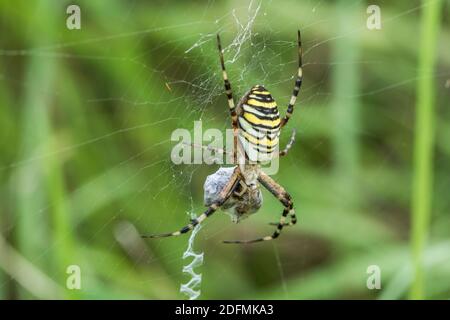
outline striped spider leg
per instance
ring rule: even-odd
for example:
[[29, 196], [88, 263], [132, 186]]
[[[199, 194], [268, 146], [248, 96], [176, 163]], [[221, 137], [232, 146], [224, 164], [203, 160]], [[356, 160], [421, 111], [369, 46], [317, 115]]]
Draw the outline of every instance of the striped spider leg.
[[179, 230], [174, 232], [152, 235], [143, 235], [142, 238], [157, 238], [174, 236], [178, 236], [182, 234], [186, 233], [192, 230], [197, 225], [209, 217], [227, 201], [233, 193], [239, 183], [240, 179], [240, 172], [238, 167], [236, 167], [227, 184], [222, 190], [219, 195], [218, 199], [213, 203], [196, 219], [192, 219], [190, 223]]
[[287, 144], [285, 148], [278, 153], [279, 157], [286, 156], [293, 145], [295, 143], [296, 131], [297, 130], [293, 129], [292, 132], [290, 139]]
[[218, 163], [222, 163], [219, 161], [222, 160], [216, 156], [220, 155], [224, 155], [231, 156], [234, 154], [224, 148], [217, 147], [209, 145], [205, 146], [201, 144], [184, 142], [182, 143], [186, 145], [195, 148], [197, 148], [208, 151], [214, 151], [215, 154], [214, 157], [209, 158], [207, 159], [218, 160]]
[[236, 107], [234, 101], [230, 82], [226, 71], [221, 42], [219, 34], [217, 34], [217, 42], [220, 59], [221, 66], [222, 70], [222, 74], [224, 82], [225, 91], [227, 98], [230, 113], [232, 121], [233, 137], [233, 163], [237, 164], [237, 151], [238, 143], [237, 145], [238, 137], [238, 116], [236, 111]]

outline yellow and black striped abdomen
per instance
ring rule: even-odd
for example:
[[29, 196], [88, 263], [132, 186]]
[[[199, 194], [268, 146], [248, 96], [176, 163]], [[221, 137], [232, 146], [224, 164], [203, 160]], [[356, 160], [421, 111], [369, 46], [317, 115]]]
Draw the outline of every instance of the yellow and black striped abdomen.
[[280, 128], [280, 119], [278, 109], [275, 101], [269, 92], [261, 84], [253, 87], [241, 101], [238, 114], [239, 134], [239, 140], [245, 151], [250, 161], [255, 162], [263, 162], [270, 161], [275, 152], [278, 152], [278, 147]]

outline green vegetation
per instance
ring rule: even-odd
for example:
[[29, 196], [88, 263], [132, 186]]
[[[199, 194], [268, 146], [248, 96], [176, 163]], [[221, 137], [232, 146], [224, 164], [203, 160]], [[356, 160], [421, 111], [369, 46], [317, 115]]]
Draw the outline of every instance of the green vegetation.
[[412, 200], [412, 231], [411, 229], [414, 270], [414, 280], [410, 296], [414, 299], [424, 299], [424, 289], [423, 254], [427, 238], [432, 205], [433, 162], [435, 121], [434, 120], [435, 89], [436, 85], [433, 76], [430, 76], [434, 69], [436, 64], [436, 49], [441, 17], [441, 1], [434, 1], [429, 4], [425, 1], [425, 6], [423, 12], [419, 50], [419, 68], [417, 90], [416, 119], [415, 134], [414, 161], [415, 161]]
[[[204, 252], [204, 263], [197, 271], [203, 275], [201, 299], [286, 298], [449, 299], [450, 291], [450, 202], [448, 197], [450, 164], [450, 112], [447, 107], [450, 96], [450, 36], [448, 3], [432, 0], [420, 4], [407, 1], [381, 4], [382, 30], [366, 29], [366, 6], [359, 1], [301, 1], [263, 2], [250, 29], [246, 24], [257, 12], [258, 2], [222, 1], [202, 2], [80, 1], [82, 30], [66, 29], [66, 1], [0, 2], [0, 299], [34, 298], [105, 299], [109, 298], [140, 299], [184, 298], [179, 292], [179, 285], [188, 281], [181, 267], [188, 262], [181, 258], [189, 237], [143, 240], [139, 235], [176, 230], [188, 221], [190, 211], [203, 212], [203, 181], [217, 169], [217, 165], [175, 165], [170, 161], [171, 133], [178, 128], [193, 129], [193, 120], [203, 120], [203, 129], [231, 127], [215, 43], [215, 32], [221, 32], [230, 79], [237, 100], [254, 84], [262, 83], [271, 91], [283, 114], [292, 90], [296, 68], [296, 30], [301, 27], [304, 47], [304, 83], [294, 114], [282, 136], [282, 144], [288, 141], [292, 127], [297, 129], [297, 141], [288, 156], [280, 161], [280, 172], [274, 176], [293, 196], [300, 224], [284, 230], [277, 242], [243, 246], [223, 245], [220, 240], [252, 238], [271, 233], [272, 227], [266, 224], [277, 219], [283, 208], [266, 191], [263, 209], [237, 226], [231, 223], [229, 217], [219, 212], [209, 219], [196, 237], [195, 250]], [[79, 265], [82, 273], [81, 290], [66, 290], [67, 266]], [[366, 269], [371, 265], [380, 266], [382, 290], [368, 290]]]

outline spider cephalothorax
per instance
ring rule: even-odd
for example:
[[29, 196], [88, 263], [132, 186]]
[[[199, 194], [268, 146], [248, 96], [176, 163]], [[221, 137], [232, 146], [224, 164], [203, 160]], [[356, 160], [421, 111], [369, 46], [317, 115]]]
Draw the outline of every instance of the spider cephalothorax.
[[283, 227], [293, 225], [297, 221], [291, 197], [287, 192], [261, 169], [261, 163], [267, 162], [277, 157], [286, 155], [294, 142], [295, 134], [294, 129], [291, 139], [284, 150], [279, 151], [278, 145], [280, 132], [291, 117], [302, 82], [302, 52], [300, 32], [298, 30], [298, 70], [294, 88], [285, 116], [281, 118], [275, 101], [268, 90], [261, 85], [253, 86], [242, 98], [235, 107], [230, 82], [226, 71], [219, 34], [217, 38], [219, 53], [226, 94], [230, 111], [234, 136], [232, 155], [235, 166], [228, 168], [221, 168], [215, 173], [207, 178], [205, 182], [205, 205], [208, 207], [205, 212], [178, 231], [164, 234], [145, 236], [151, 238], [175, 236], [188, 232], [220, 208], [229, 213], [233, 222], [238, 222], [258, 210], [262, 204], [261, 185], [274, 195], [285, 207], [278, 223], [271, 223], [277, 226], [272, 235], [250, 240], [242, 240], [224, 241], [226, 243], [250, 243], [275, 239], [279, 236]]

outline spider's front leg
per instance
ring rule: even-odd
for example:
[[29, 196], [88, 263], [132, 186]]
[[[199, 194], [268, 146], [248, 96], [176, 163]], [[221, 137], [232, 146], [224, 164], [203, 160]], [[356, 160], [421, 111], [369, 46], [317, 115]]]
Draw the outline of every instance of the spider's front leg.
[[280, 218], [280, 222], [276, 223], [271, 223], [269, 224], [274, 225], [278, 226], [282, 222], [283, 226], [291, 226], [297, 224], [297, 218], [295, 213], [295, 209], [293, 207], [293, 203], [290, 195], [285, 191], [283, 187], [276, 183], [274, 180], [264, 173], [262, 173], [259, 180], [266, 188], [268, 190], [283, 204], [285, 208], [289, 209], [288, 214], [290, 219], [289, 223], [285, 221], [286, 216]]
[[196, 219], [192, 219], [191, 223], [190, 223], [179, 230], [174, 232], [152, 235], [142, 235], [143, 238], [157, 238], [174, 236], [178, 236], [182, 234], [186, 233], [192, 230], [197, 225], [213, 214], [216, 210], [220, 208], [233, 193], [240, 180], [239, 179], [239, 169], [240, 168], [236, 167], [228, 182], [224, 187], [220, 193], [216, 201], [209, 205], [205, 212]]
[[219, 54], [222, 71], [222, 75], [224, 82], [224, 86], [229, 108], [230, 115], [232, 120], [233, 136], [233, 163], [237, 165], [237, 157], [238, 125], [238, 116], [236, 111], [236, 107], [234, 102], [231, 84], [229, 80], [228, 75], [226, 71], [225, 62], [223, 55], [222, 47], [220, 37], [217, 33], [217, 43]]
[[[259, 238], [251, 240], [234, 240], [224, 241], [224, 243], [228, 243], [245, 244], [258, 242], [272, 240], [276, 238], [280, 235], [282, 230], [284, 226], [288, 225], [292, 225], [296, 224], [297, 220], [290, 195], [285, 191], [283, 187], [278, 184], [271, 178], [263, 172], [261, 172], [258, 181], [280, 201], [283, 205], [284, 209], [276, 228], [272, 235]], [[286, 219], [289, 214], [290, 222], [286, 223]]]

